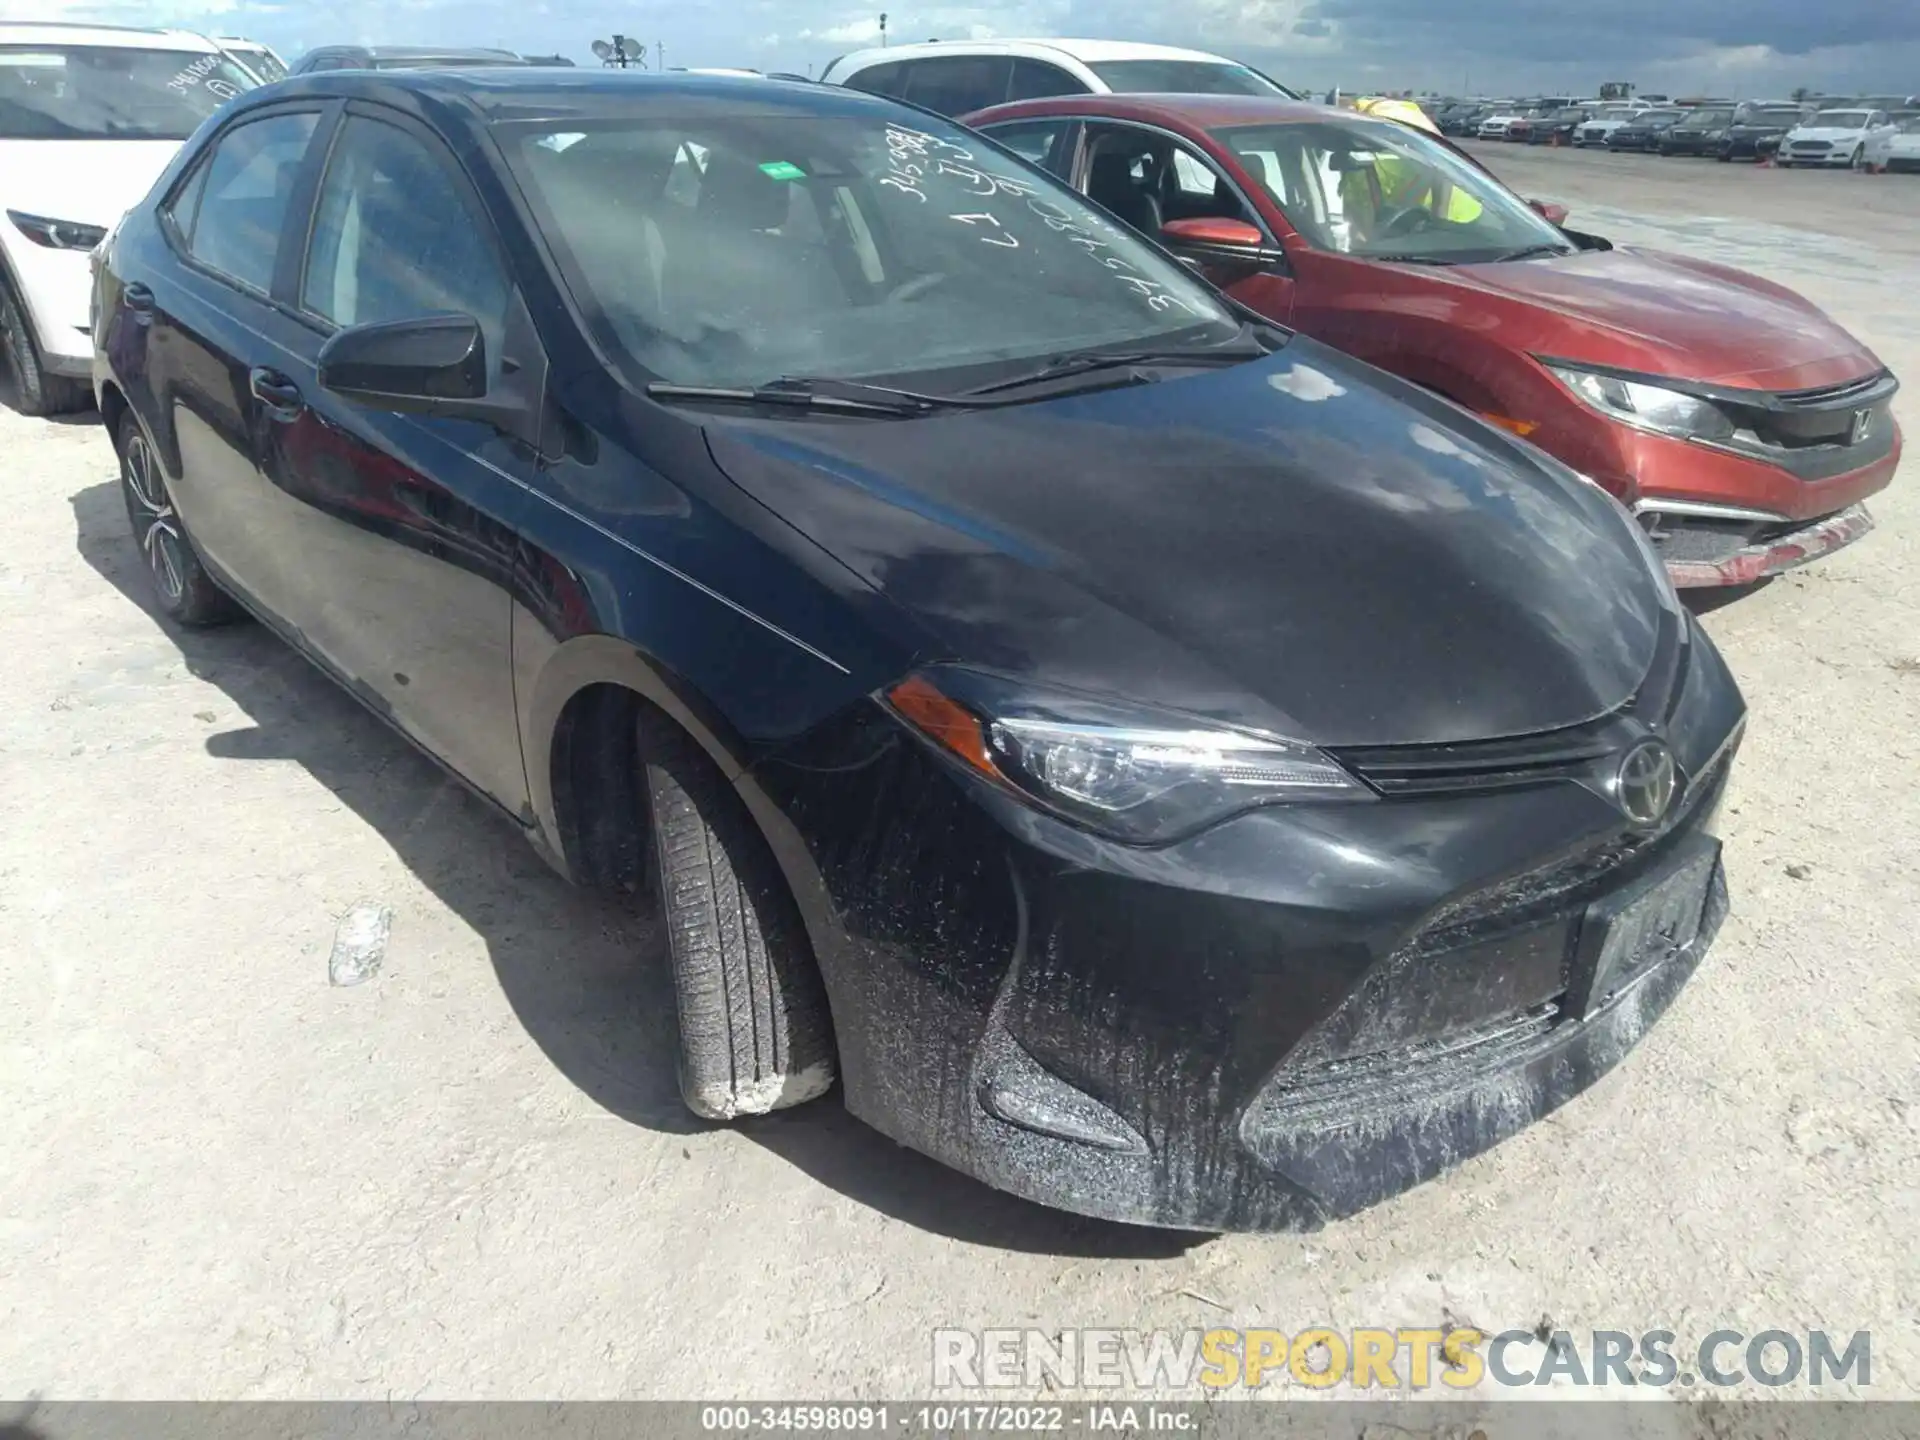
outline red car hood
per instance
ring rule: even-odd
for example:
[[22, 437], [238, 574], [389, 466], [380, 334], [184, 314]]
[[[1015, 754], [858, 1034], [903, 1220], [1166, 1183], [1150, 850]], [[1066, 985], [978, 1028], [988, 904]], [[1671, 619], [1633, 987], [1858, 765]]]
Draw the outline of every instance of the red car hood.
[[1428, 272], [1434, 279], [1523, 302], [1535, 312], [1540, 324], [1523, 342], [1531, 353], [1743, 388], [1795, 390], [1841, 383], [1884, 368], [1873, 353], [1816, 307], [1789, 290], [1731, 268], [1662, 253], [1619, 248], [1553, 259], [1451, 267]]

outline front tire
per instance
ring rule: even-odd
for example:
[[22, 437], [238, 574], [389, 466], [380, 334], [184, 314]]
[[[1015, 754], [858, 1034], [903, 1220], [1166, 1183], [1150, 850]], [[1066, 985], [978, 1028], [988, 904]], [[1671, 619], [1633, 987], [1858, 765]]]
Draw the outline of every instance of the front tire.
[[836, 1073], [832, 1029], [825, 993], [798, 909], [769, 847], [731, 784], [691, 738], [660, 712], [644, 708], [637, 727], [658, 870], [660, 903], [668, 934], [679, 1020], [679, 1080], [685, 1104], [699, 1116], [723, 1120], [795, 1106], [827, 1091]]
[[0, 278], [0, 357], [15, 379], [17, 409], [28, 416], [40, 418], [85, 410], [91, 401], [91, 391], [84, 382], [51, 373], [41, 359], [24, 305], [17, 299], [10, 284]]
[[201, 627], [223, 624], [236, 618], [239, 610], [206, 571], [180, 523], [168, 489], [163, 466], [134, 414], [129, 410], [120, 417], [114, 441], [120, 456], [123, 494], [136, 544], [140, 548], [158, 606], [170, 619], [184, 626]]
[[1864, 145], [1857, 146], [1849, 161], [1849, 168], [1857, 172], [1866, 169]]

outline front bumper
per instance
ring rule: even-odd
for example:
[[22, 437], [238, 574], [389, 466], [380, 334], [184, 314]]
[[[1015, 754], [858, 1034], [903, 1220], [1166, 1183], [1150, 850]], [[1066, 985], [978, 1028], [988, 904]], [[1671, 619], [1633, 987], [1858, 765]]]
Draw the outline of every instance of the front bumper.
[[[848, 1108], [887, 1135], [1001, 1189], [1053, 1206], [1107, 1219], [1206, 1231], [1311, 1229], [1422, 1181], [1509, 1136], [1579, 1092], [1618, 1061], [1679, 991], [1702, 958], [1727, 907], [1717, 845], [1709, 833], [1744, 713], [1736, 686], [1696, 625], [1679, 621], [1690, 655], [1667, 731], [1689, 781], [1664, 830], [1638, 835], [1588, 782], [1564, 778], [1514, 788], [1390, 795], [1372, 803], [1259, 810], [1156, 850], [1112, 844], [1042, 815], [947, 765], [872, 706], [762, 764], [744, 782], [800, 899], [831, 999]], [[1680, 875], [1693, 913], [1626, 949], [1602, 980], [1595, 964], [1610, 907]]]
[[1852, 544], [1875, 528], [1865, 505], [1856, 505], [1803, 526], [1768, 518], [1757, 523], [1721, 520], [1665, 510], [1655, 501], [1636, 507], [1642, 522], [1654, 528], [1656, 546], [1676, 587], [1697, 588], [1744, 585], [1790, 571]]
[[1722, 146], [1720, 153], [1729, 159], [1760, 159], [1774, 155], [1778, 149], [1779, 137], [1746, 137], [1730, 139]]
[[[42, 364], [52, 373], [79, 378], [90, 377], [92, 367], [92, 340], [88, 323], [92, 278], [90, 255], [86, 251], [50, 250], [21, 239], [7, 245], [5, 260], [27, 309]], [[0, 227], [9, 223], [1, 216]]]

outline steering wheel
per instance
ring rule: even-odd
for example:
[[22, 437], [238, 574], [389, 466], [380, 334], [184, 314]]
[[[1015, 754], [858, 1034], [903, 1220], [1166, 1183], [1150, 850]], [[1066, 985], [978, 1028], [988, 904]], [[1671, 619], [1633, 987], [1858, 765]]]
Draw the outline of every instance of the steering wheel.
[[1376, 234], [1384, 238], [1404, 236], [1435, 228], [1441, 223], [1431, 210], [1422, 205], [1412, 205], [1388, 212], [1376, 218], [1374, 229]]
[[885, 296], [887, 303], [899, 303], [911, 300], [925, 294], [945, 282], [949, 278], [945, 272], [931, 272], [908, 279]]

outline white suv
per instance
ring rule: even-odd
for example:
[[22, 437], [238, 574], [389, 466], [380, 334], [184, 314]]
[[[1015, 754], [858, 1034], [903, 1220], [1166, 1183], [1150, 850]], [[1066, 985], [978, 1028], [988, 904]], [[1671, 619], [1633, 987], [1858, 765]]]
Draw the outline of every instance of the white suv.
[[258, 82], [211, 41], [193, 34], [100, 26], [0, 23], [0, 370], [11, 372], [15, 405], [29, 414], [44, 415], [84, 408], [91, 396], [92, 343], [89, 331], [90, 253], [122, 215], [147, 192], [187, 136], [229, 99]]
[[833, 60], [822, 73], [821, 80], [909, 102], [954, 118], [1002, 103], [1060, 95], [1151, 92], [1275, 95], [1302, 98], [1254, 69], [1213, 54], [1165, 46], [1101, 40], [1037, 39], [933, 42], [859, 51]]

